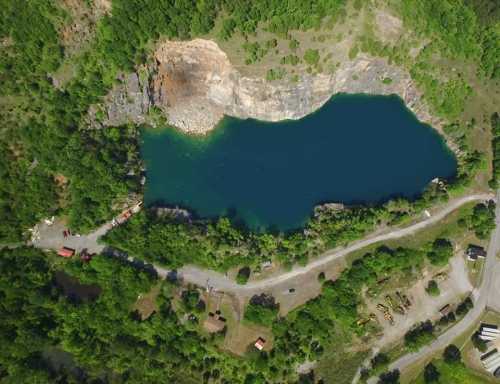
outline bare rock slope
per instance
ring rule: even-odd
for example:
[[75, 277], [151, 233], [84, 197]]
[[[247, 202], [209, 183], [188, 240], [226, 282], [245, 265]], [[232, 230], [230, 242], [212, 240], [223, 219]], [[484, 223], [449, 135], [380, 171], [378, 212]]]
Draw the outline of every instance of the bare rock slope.
[[287, 119], [298, 119], [318, 109], [333, 95], [339, 93], [398, 94], [421, 121], [428, 123], [439, 129], [440, 121], [433, 118], [408, 73], [402, 69], [389, 64], [383, 59], [360, 55], [353, 60], [343, 62], [333, 74], [302, 75], [298, 82], [284, 81], [269, 82], [262, 78], [244, 76], [232, 66], [227, 56], [214, 41], [199, 39], [186, 42], [163, 42], [154, 53], [155, 62], [142, 69], [142, 74], [130, 74], [122, 78], [122, 84], [114, 88], [106, 98], [101, 125], [117, 125], [129, 121], [140, 123], [149, 122], [148, 115], [152, 108], [160, 109], [171, 124], [188, 133], [203, 134], [212, 130], [224, 115], [246, 118], [254, 118], [267, 121], [277, 121]]

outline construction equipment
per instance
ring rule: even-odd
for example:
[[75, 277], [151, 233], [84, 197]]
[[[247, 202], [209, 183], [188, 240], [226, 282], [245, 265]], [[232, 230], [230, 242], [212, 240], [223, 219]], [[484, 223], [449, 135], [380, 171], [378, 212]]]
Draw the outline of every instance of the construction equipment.
[[396, 304], [390, 295], [386, 295], [385, 298], [386, 302], [391, 309], [395, 312], [399, 314], [404, 315], [405, 313], [405, 311], [403, 307], [399, 305]]
[[376, 313], [370, 313], [368, 317], [369, 318], [363, 319], [358, 319], [357, 321], [357, 325], [360, 326], [364, 325], [371, 321], [373, 321], [375, 322], [377, 318], [375, 314]]
[[403, 294], [402, 294], [398, 291], [397, 290], [396, 295], [405, 309], [409, 309], [411, 307], [411, 303], [407, 296]]
[[380, 303], [378, 303], [376, 307], [379, 311], [384, 312], [388, 312], [389, 310], [386, 306]]
[[367, 319], [359, 319], [357, 320], [357, 324], [358, 326], [362, 326], [369, 322], [370, 320], [370, 318], [365, 318]]
[[389, 325], [394, 325], [394, 319], [392, 315], [388, 312], [385, 312], [384, 314], [384, 318], [391, 324]]
[[433, 279], [438, 280], [446, 280], [448, 278], [448, 274], [445, 272], [441, 272], [433, 276]]
[[380, 303], [378, 303], [376, 308], [383, 313], [384, 317], [384, 319], [388, 321], [391, 324], [389, 325], [394, 325], [394, 319], [390, 312], [389, 308], [386, 306]]

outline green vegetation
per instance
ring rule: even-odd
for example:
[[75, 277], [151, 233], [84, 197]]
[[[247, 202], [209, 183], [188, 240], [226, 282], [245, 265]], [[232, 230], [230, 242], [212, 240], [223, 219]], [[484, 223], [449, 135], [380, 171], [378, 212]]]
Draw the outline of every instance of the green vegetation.
[[[146, 320], [140, 322], [131, 309], [139, 294], [147, 293], [157, 282], [156, 278], [144, 272], [139, 271], [119, 260], [97, 256], [89, 264], [83, 264], [78, 260], [70, 261], [59, 266], [49, 264], [47, 255], [40, 251], [28, 248], [0, 251], [0, 290], [2, 315], [0, 319], [0, 337], [3, 347], [0, 353], [0, 362], [2, 381], [15, 383], [79, 382], [73, 370], [55, 370], [50, 368], [44, 354], [50, 347], [68, 352], [74, 365], [83, 369], [89, 382], [114, 382], [123, 380], [131, 383], [168, 381], [178, 383], [178, 376], [191, 377], [198, 383], [203, 377], [216, 379], [221, 377], [234, 382], [243, 382], [248, 374], [255, 369], [250, 367], [254, 362], [245, 362], [217, 352], [206, 339], [195, 332], [189, 330], [181, 323], [172, 307], [168, 289], [164, 289], [157, 300], [159, 310]], [[83, 301], [73, 296], [66, 297], [63, 290], [54, 279], [54, 272], [61, 268], [84, 284], [97, 284], [102, 291], [98, 297], [90, 301]], [[194, 302], [194, 296], [190, 295], [186, 302]]]
[[[290, 268], [294, 263], [305, 264], [308, 259], [319, 255], [328, 249], [343, 245], [360, 238], [372, 231], [380, 224], [396, 225], [413, 214], [423, 211], [426, 204], [446, 199], [447, 195], [441, 189], [432, 187], [421, 198], [411, 205], [406, 200], [394, 200], [381, 207], [356, 207], [341, 210], [327, 206], [318, 207], [314, 215], [305, 226], [304, 230], [287, 233], [254, 233], [235, 226], [226, 218], [221, 218], [214, 222], [203, 220], [182, 221], [168, 215], [160, 217], [154, 211], [144, 211], [136, 215], [125, 223], [109, 232], [104, 238], [104, 242], [133, 256], [146, 261], [158, 263], [170, 268], [177, 268], [188, 262], [214, 269], [225, 271], [232, 267], [245, 265], [254, 268], [264, 261], [272, 260], [277, 261]], [[487, 236], [494, 223], [494, 202], [487, 205], [481, 204], [476, 205], [470, 214], [460, 220], [461, 227], [474, 230], [478, 236]], [[430, 250], [429, 259], [438, 266], [444, 264], [451, 255], [450, 243], [445, 241], [437, 241]]]
[[403, 1], [397, 6], [405, 24], [423, 36], [432, 37], [439, 50], [455, 57], [475, 60], [480, 63], [482, 74], [488, 77], [498, 77], [499, 56], [497, 53], [499, 48], [498, 41], [494, 43], [490, 40], [499, 34], [491, 27], [480, 22], [473, 8], [469, 7], [465, 1], [443, 0], [438, 4], [431, 0], [423, 0], [416, 2]]
[[392, 78], [386, 77], [382, 79], [382, 83], [388, 85], [392, 83], [393, 82]]
[[[417, 384], [440, 383], [469, 384], [485, 384], [490, 382], [475, 373], [471, 368], [467, 367], [462, 363], [448, 364], [441, 360], [434, 360], [429, 365], [433, 365], [432, 374], [425, 372], [431, 369], [425, 367], [423, 374], [413, 383]], [[438, 380], [434, 379], [436, 375]]]
[[485, 340], [483, 340], [478, 336], [480, 336], [480, 332], [478, 331], [471, 336], [471, 339], [473, 346], [481, 352], [483, 352], [483, 353], [487, 351], [488, 347]]
[[476, 236], [480, 239], [487, 239], [490, 233], [495, 227], [495, 205], [492, 201], [487, 204], [477, 204], [473, 209], [473, 213], [468, 219], [468, 227], [473, 230]]
[[361, 209], [338, 211], [325, 209], [307, 224], [307, 231], [287, 234], [253, 233], [234, 227], [227, 218], [222, 218], [215, 222], [197, 221], [183, 222], [171, 217], [159, 217], [152, 213], [141, 212], [126, 223], [108, 233], [104, 239], [106, 243], [147, 261], [159, 263], [169, 267], [175, 268], [189, 262], [215, 269], [227, 270], [231, 267], [243, 265], [255, 266], [267, 260], [276, 260], [289, 265], [306, 261], [310, 257], [317, 255], [327, 249], [353, 240], [372, 230], [376, 224], [379, 211], [373, 208], [359, 208]]
[[320, 58], [319, 51], [316, 49], [307, 49], [305, 52], [304, 57], [304, 61], [308, 64], [312, 66], [316, 66], [319, 62]]
[[404, 338], [406, 347], [411, 351], [416, 351], [425, 345], [430, 343], [434, 338], [434, 327], [431, 321], [427, 320], [428, 321], [422, 322], [412, 329], [406, 333]]
[[[361, 334], [365, 329], [357, 324], [362, 288], [373, 286], [381, 278], [418, 270], [427, 262], [442, 266], [450, 256], [450, 243], [441, 238], [418, 249], [381, 247], [355, 261], [335, 282], [324, 281], [322, 294], [283, 318], [278, 317], [278, 304], [254, 299], [245, 310], [245, 320], [272, 326], [275, 341], [273, 352], [256, 353], [243, 361], [219, 351], [213, 341], [197, 333], [197, 316], [185, 322], [174, 311], [201, 314], [205, 305], [197, 289], [186, 289], [177, 300], [171, 295], [172, 287], [163, 282], [157, 302], [158, 311], [142, 322], [132, 310], [138, 296], [146, 293], [159, 283], [156, 277], [119, 260], [97, 256], [90, 262], [52, 260], [53, 256], [30, 248], [0, 249], [0, 341], [0, 376], [3, 383], [81, 382], [201, 382], [228, 383], [292, 382], [297, 378], [293, 368], [298, 363], [321, 358], [340, 332]], [[109, 219], [128, 196], [143, 192], [140, 184], [141, 164], [138, 147], [138, 127], [126, 126], [104, 129], [89, 129], [86, 122], [87, 111], [117, 82], [117, 74], [145, 62], [157, 38], [185, 39], [211, 32], [219, 15], [224, 15], [218, 34], [224, 40], [239, 32], [248, 40], [244, 47], [249, 64], [258, 61], [278, 45], [274, 37], [262, 43], [248, 41], [260, 27], [287, 39], [291, 30], [319, 29], [324, 19], [334, 20], [342, 16], [345, 0], [323, 0], [276, 3], [262, 0], [242, 2], [220, 0], [176, 1], [174, 5], [154, 0], [113, 0], [113, 10], [96, 24], [95, 38], [78, 60], [77, 75], [62, 90], [53, 86], [51, 78], [65, 60], [59, 32], [70, 17], [53, 2], [0, 0], [0, 112], [2, 119], [0, 139], [0, 237], [4, 243], [25, 240], [28, 228], [44, 217], [66, 214], [74, 231], [88, 231]], [[141, 258], [175, 268], [189, 262], [221, 270], [243, 265], [238, 274], [238, 282], [245, 283], [253, 267], [266, 260], [277, 260], [286, 266], [304, 262], [329, 248], [344, 245], [375, 229], [380, 224], [397, 224], [434, 202], [445, 201], [449, 194], [433, 185], [414, 205], [399, 199], [380, 207], [364, 207], [342, 210], [320, 209], [302, 231], [291, 233], [251, 233], [233, 226], [229, 220], [182, 222], [145, 211], [107, 235], [106, 242]], [[437, 113], [448, 119], [457, 121], [473, 91], [464, 76], [436, 73], [430, 59], [441, 52], [476, 63], [480, 78], [500, 78], [498, 13], [487, 11], [483, 1], [395, 1], [405, 24], [433, 42], [411, 63], [407, 47], [395, 48], [366, 39], [351, 49], [348, 56], [355, 59], [360, 47], [411, 67], [411, 74]], [[463, 153], [456, 183], [447, 187], [450, 194], [469, 184], [485, 157], [467, 146], [466, 137], [471, 126], [459, 121], [444, 128], [457, 140]], [[494, 224], [494, 205], [479, 204], [461, 224], [486, 239]], [[63, 271], [86, 285], [98, 285], [102, 293], [89, 301], [65, 293], [54, 274]], [[447, 364], [439, 360], [435, 363], [441, 382], [480, 382], [460, 363]], [[80, 375], [69, 369], [53, 370], [45, 354], [53, 348], [67, 352]], [[494, 186], [498, 177], [498, 114], [492, 116]], [[432, 336], [427, 325], [408, 337], [409, 347], [416, 348]], [[316, 68], [321, 58], [318, 49], [307, 49], [303, 61]], [[467, 298], [455, 311], [462, 317], [473, 303]], [[301, 59], [296, 55], [285, 55], [282, 64], [297, 65]], [[399, 372], [382, 375], [381, 382], [397, 382]], [[268, 74], [271, 81], [286, 74], [279, 67]], [[299, 40], [291, 39], [288, 46], [294, 53], [299, 47]], [[375, 365], [384, 366], [379, 355]]]
[[434, 296], [439, 296], [440, 294], [440, 290], [438, 285], [436, 281], [434, 280], [430, 280], [426, 288], [426, 291], [429, 295]]
[[388, 372], [382, 373], [379, 377], [378, 384], [399, 384], [400, 373], [399, 370], [394, 370]]
[[250, 276], [251, 271], [249, 267], [244, 267], [240, 269], [239, 269], [238, 273], [236, 277], [236, 281], [237, 283], [242, 285], [246, 284]]
[[296, 50], [299, 46], [300, 45], [299, 41], [295, 39], [291, 39], [289, 43], [289, 46], [290, 50], [295, 51], [296, 51]]
[[[271, 327], [274, 339], [272, 352], [252, 352], [246, 360], [237, 360], [213, 347], [216, 340], [206, 339], [199, 333], [198, 317], [205, 311], [205, 305], [198, 290], [189, 287], [174, 299], [172, 286], [164, 281], [156, 303], [158, 310], [147, 319], [140, 322], [140, 316], [131, 311], [138, 296], [148, 292], [159, 283], [155, 277], [134, 268], [121, 260], [97, 256], [89, 263], [73, 260], [54, 259], [40, 251], [27, 248], [0, 251], [0, 295], [7, 299], [2, 301], [2, 340], [9, 340], [8, 347], [0, 357], [0, 365], [9, 367], [8, 374], [13, 380], [43, 374], [48, 374], [43, 364], [35, 364], [40, 373], [22, 369], [27, 359], [42, 358], [40, 353], [48, 347], [56, 347], [70, 353], [74, 362], [92, 377], [103, 375], [126, 376], [130, 382], [142, 382], [146, 376], [151, 382], [160, 377], [176, 382], [180, 372], [196, 381], [202, 376], [211, 378], [216, 382], [220, 379], [243, 382], [257, 373], [264, 382], [289, 382], [294, 380], [294, 366], [301, 362], [321, 359], [335, 341], [347, 344], [354, 334], [364, 334], [370, 329], [358, 324], [362, 288], [373, 288], [383, 277], [406, 276], [418, 272], [428, 260], [436, 242], [431, 240], [417, 249], [380, 247], [357, 260], [334, 281], [324, 281], [321, 295], [289, 313], [286, 317], [278, 317], [279, 308], [273, 297], [264, 295], [252, 297], [244, 315], [244, 320]], [[63, 290], [55, 286], [53, 272], [62, 268], [83, 284], [100, 286], [101, 292], [95, 299], [83, 300], [73, 296], [66, 297]], [[418, 327], [420, 331], [406, 337], [411, 348], [416, 348], [432, 336], [427, 325]], [[243, 241], [226, 221], [221, 223], [218, 231], [225, 231], [225, 237], [237, 245]], [[11, 349], [25, 347], [26, 334], [30, 335], [30, 350], [22, 354]], [[457, 308], [457, 315], [470, 308], [471, 302], [469, 298]], [[385, 366], [383, 354], [374, 359], [373, 364], [381, 368]], [[273, 237], [267, 234], [264, 243], [269, 245]], [[32, 318], [43, 318], [43, 328]], [[20, 335], [12, 343], [11, 334]], [[383, 376], [386, 383], [393, 376]], [[40, 331], [40, 340], [33, 337]], [[19, 289], [21, 281], [26, 289]], [[352, 356], [354, 362], [360, 357]], [[56, 261], [52, 266], [48, 260]], [[52, 375], [66, 374], [59, 372]]]
[[259, 43], [258, 42], [255, 42], [251, 43], [244, 43], [243, 48], [247, 54], [247, 57], [245, 61], [246, 64], [251, 64], [259, 61], [267, 54], [268, 50], [268, 49], [261, 47]]
[[355, 59], [359, 52], [359, 48], [357, 46], [353, 46], [349, 51], [348, 56], [350, 60], [351, 60]]
[[490, 186], [493, 188], [498, 188], [500, 179], [500, 116], [498, 113], [494, 113], [491, 117], [490, 122], [491, 122], [492, 144], [492, 179], [490, 182]]
[[197, 313], [203, 312], [205, 308], [204, 302], [200, 299], [200, 295], [197, 289], [191, 288], [183, 291], [181, 297], [181, 301], [184, 311], [188, 313], [194, 312]]
[[416, 381], [416, 383], [435, 383], [480, 384], [490, 382], [484, 379], [483, 379], [470, 368], [464, 365], [461, 359], [461, 351], [457, 346], [450, 344], [444, 350], [442, 360], [434, 360], [425, 366], [423, 374]]
[[264, 294], [256, 295], [251, 298], [250, 301], [245, 310], [244, 319], [259, 325], [270, 326], [276, 318], [278, 314], [279, 310], [279, 305], [277, 304], [272, 296], [268, 296]]
[[424, 379], [425, 383], [431, 383], [438, 382], [439, 380], [440, 374], [435, 365], [431, 363], [430, 363], [425, 366], [424, 371]]
[[298, 56], [290, 54], [291, 55], [284, 56], [280, 61], [281, 64], [286, 65], [291, 65], [295, 66], [296, 65], [300, 62], [300, 58]]
[[443, 358], [446, 363], [451, 364], [456, 363], [461, 361], [461, 353], [459, 349], [455, 345], [451, 344], [445, 348], [445, 349], [443, 353]]
[[453, 256], [453, 247], [450, 241], [443, 239], [436, 239], [432, 245], [432, 250], [428, 253], [428, 257], [431, 263], [431, 264], [439, 266], [446, 265], [448, 262], [449, 258]]
[[286, 74], [286, 70], [283, 68], [278, 68], [274, 69], [269, 69], [266, 74], [266, 80], [269, 81], [280, 80], [284, 78]]

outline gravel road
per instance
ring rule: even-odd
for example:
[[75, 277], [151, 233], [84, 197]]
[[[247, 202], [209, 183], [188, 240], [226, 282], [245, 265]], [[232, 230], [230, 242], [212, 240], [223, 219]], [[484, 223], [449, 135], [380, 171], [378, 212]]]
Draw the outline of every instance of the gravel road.
[[[500, 281], [499, 277], [500, 269], [500, 260], [496, 257], [500, 249], [500, 204], [497, 204], [496, 211], [496, 227], [492, 234], [488, 248], [483, 277], [480, 286], [473, 291], [474, 307], [457, 324], [441, 335], [430, 344], [420, 349], [419, 351], [405, 355], [388, 366], [388, 370], [392, 370], [397, 369], [401, 371], [419, 361], [429, 357], [443, 349], [459, 336], [468, 330], [474, 324], [478, 321], [486, 308], [490, 307], [497, 310], [500, 309]], [[378, 379], [372, 378], [368, 381], [369, 384], [376, 383]], [[500, 201], [500, 190], [497, 196], [497, 202]]]

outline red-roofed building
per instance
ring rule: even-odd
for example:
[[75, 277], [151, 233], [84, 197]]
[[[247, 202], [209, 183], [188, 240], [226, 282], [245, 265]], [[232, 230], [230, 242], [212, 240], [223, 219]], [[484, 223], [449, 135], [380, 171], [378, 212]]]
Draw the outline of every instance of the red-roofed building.
[[255, 343], [254, 345], [257, 349], [261, 351], [262, 350], [263, 350], [265, 344], [265, 340], [259, 337]]
[[75, 250], [67, 247], [63, 247], [58, 251], [58, 255], [63, 257], [68, 258], [72, 257], [75, 253]]

